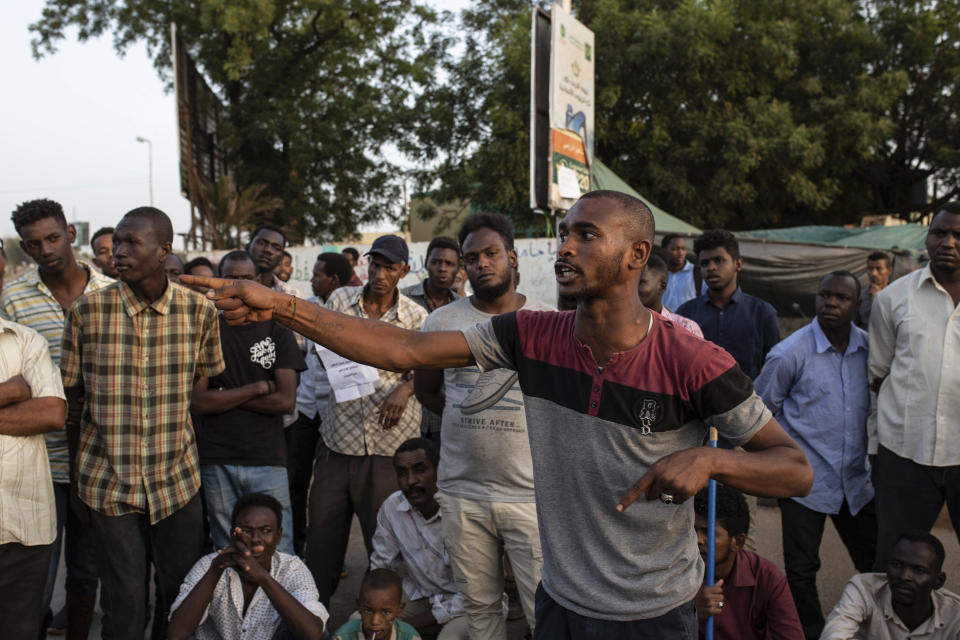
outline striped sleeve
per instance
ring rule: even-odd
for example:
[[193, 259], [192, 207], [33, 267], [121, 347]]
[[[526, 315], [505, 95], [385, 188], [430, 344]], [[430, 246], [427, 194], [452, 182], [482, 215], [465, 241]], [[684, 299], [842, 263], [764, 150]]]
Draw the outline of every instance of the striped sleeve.
[[481, 370], [486, 371], [501, 368], [516, 370], [519, 359], [519, 341], [518, 326], [516, 317], [517, 311], [493, 317], [492, 319], [462, 330], [464, 336], [473, 356]]

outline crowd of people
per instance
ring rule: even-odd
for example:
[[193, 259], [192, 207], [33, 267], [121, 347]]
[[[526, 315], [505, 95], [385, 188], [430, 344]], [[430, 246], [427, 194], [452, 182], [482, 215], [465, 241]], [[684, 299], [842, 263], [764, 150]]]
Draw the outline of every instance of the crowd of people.
[[[426, 277], [411, 287], [398, 286], [410, 269], [409, 245], [397, 235], [381, 235], [368, 250], [365, 282], [358, 277], [356, 249], [318, 254], [307, 299], [288, 283], [294, 267], [283, 228], [262, 223], [244, 247], [212, 260], [176, 256], [170, 219], [152, 206], [135, 209], [91, 238], [91, 264], [74, 256], [76, 231], [53, 200], [26, 201], [13, 212], [13, 224], [34, 267], [3, 286], [0, 302], [0, 615], [4, 638], [88, 637], [99, 590], [104, 638], [285, 638], [506, 640], [507, 618], [525, 618], [532, 637], [547, 640], [702, 637], [712, 616], [717, 639], [960, 638], [960, 598], [944, 588], [944, 546], [930, 531], [945, 504], [960, 532], [960, 394], [960, 202], [941, 206], [928, 228], [928, 265], [891, 282], [891, 256], [878, 251], [867, 259], [868, 288], [848, 270], [829, 273], [818, 284], [813, 321], [782, 340], [774, 307], [742, 291], [737, 278], [743, 264], [734, 234], [710, 230], [693, 240], [670, 233], [654, 248], [653, 216], [640, 200], [614, 191], [585, 194], [560, 222], [555, 270], [561, 311], [521, 293], [513, 227], [501, 214], [472, 213], [454, 237], [435, 237], [426, 250]], [[830, 516], [857, 571], [833, 609], [824, 613], [816, 586], [826, 517]], [[327, 628], [355, 515], [369, 561], [350, 619], [337, 629]], [[785, 573], [755, 551], [756, 501], [752, 496], [775, 498], [780, 509]], [[705, 484], [716, 478], [715, 585], [704, 584], [708, 513]], [[66, 571], [64, 609], [51, 610], [61, 553]], [[719, 429], [721, 447], [704, 447], [708, 425]]]

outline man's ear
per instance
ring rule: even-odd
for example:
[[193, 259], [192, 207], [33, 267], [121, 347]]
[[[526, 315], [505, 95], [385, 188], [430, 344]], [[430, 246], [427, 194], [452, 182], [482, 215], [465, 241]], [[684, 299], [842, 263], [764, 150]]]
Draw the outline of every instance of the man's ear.
[[665, 276], [660, 279], [659, 284], [658, 291], [661, 296], [665, 293], [666, 287], [667, 289], [668, 280], [666, 276]]
[[159, 260], [160, 264], [162, 265], [172, 252], [172, 242], [164, 242], [159, 247], [160, 251], [160, 255]]
[[67, 234], [70, 240], [71, 245], [75, 243], [77, 235], [77, 230], [74, 224], [68, 224], [67, 229]]
[[396, 617], [401, 618], [405, 608], [406, 603], [402, 601], [401, 602], [397, 609], [397, 613]]
[[508, 261], [511, 267], [518, 268], [518, 255], [515, 249], [511, 249], [508, 253]]
[[735, 548], [732, 550], [738, 551], [742, 550], [745, 546], [747, 534], [746, 533], [742, 533], [736, 535], [731, 538], [732, 546]]
[[409, 263], [405, 263], [404, 266], [401, 271], [400, 279], [401, 279], [406, 276], [409, 272], [410, 271], [410, 267]]
[[937, 590], [944, 586], [946, 580], [946, 576], [945, 572], [941, 571], [938, 575], [933, 588], [935, 590]]
[[734, 267], [736, 272], [739, 273], [741, 270], [743, 265], [743, 261], [742, 257], [738, 258], [734, 261]]
[[642, 272], [648, 261], [651, 255], [652, 245], [649, 240], [644, 239], [635, 241], [631, 246], [628, 264], [628, 268], [641, 271]]

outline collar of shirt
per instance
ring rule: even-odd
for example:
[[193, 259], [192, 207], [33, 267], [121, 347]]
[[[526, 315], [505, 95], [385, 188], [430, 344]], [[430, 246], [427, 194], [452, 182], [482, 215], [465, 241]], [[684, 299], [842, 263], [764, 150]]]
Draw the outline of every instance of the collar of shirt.
[[[819, 323], [818, 318], [814, 318], [811, 324], [815, 342], [815, 348], [818, 353], [823, 353], [831, 349], [836, 350], [823, 331]], [[867, 350], [868, 348], [867, 340], [851, 322], [848, 346], [844, 356], [852, 354], [860, 349]]]
[[950, 296], [950, 293], [937, 280], [928, 264], [921, 271], [916, 283], [916, 288], [919, 289], [924, 286], [928, 282], [937, 290], [946, 296]]
[[688, 260], [685, 260], [685, 261], [684, 265], [680, 271], [681, 272], [692, 272], [694, 268], [694, 264]]
[[911, 637], [923, 635], [930, 633], [945, 626], [941, 613], [936, 590], [931, 593], [931, 598], [933, 606], [933, 614], [916, 628], [910, 631], [895, 612], [892, 605], [892, 594], [888, 579], [885, 574], [876, 574], [878, 583], [880, 581], [879, 589], [875, 589], [875, 594], [882, 611], [885, 620], [890, 621], [910, 633]]
[[[87, 263], [79, 260], [78, 264], [86, 270], [88, 274], [87, 282], [83, 294], [100, 289], [114, 282], [114, 280], [102, 274]], [[21, 277], [23, 282], [35, 287], [41, 292], [53, 299], [53, 295], [40, 276], [39, 272], [39, 268], [35, 266]]]
[[428, 524], [438, 521], [441, 517], [439, 509], [432, 517], [426, 518], [409, 502], [405, 496], [401, 493], [401, 497], [403, 498], [397, 506], [397, 511], [411, 512]]
[[[726, 305], [737, 303], [741, 301], [743, 294], [741, 289], [738, 284], [736, 289], [732, 295]], [[705, 303], [718, 309], [722, 309], [714, 304], [713, 300], [709, 297], [709, 293], [704, 293], [702, 298]]]
[[742, 562], [742, 552], [740, 552], [735, 560], [733, 569], [732, 569], [729, 582], [731, 586], [736, 588], [749, 587], [756, 587], [756, 577], [750, 569], [748, 562]]
[[[405, 324], [411, 320], [409, 312], [409, 305], [414, 305], [419, 306], [400, 292], [399, 288], [395, 288], [396, 302], [378, 319], [384, 321], [390, 321], [394, 319]], [[360, 317], [369, 317], [363, 306], [363, 293], [368, 290], [368, 284], [358, 288], [350, 294], [349, 306], [356, 308]]]
[[174, 289], [177, 285], [168, 281], [165, 289], [159, 298], [149, 303], [139, 298], [132, 289], [126, 282], [119, 281], [118, 289], [125, 309], [128, 315], [132, 317], [149, 308], [151, 308], [161, 314], [165, 315], [169, 306]]

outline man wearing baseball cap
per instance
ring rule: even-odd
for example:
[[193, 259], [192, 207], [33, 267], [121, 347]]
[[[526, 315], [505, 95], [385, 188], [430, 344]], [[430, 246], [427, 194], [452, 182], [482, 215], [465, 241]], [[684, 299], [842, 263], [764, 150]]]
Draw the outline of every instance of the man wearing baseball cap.
[[[370, 394], [347, 400], [331, 395], [321, 426], [321, 441], [317, 447], [309, 505], [309, 524], [306, 539], [306, 561], [316, 581], [320, 601], [328, 607], [341, 575], [352, 518], [355, 513], [360, 522], [368, 555], [373, 551], [372, 540], [381, 503], [398, 488], [392, 457], [400, 444], [419, 435], [421, 408], [414, 396], [412, 372], [396, 373], [379, 369], [379, 386]], [[419, 332], [427, 313], [422, 307], [399, 291], [397, 284], [409, 272], [407, 243], [396, 235], [386, 235], [376, 239], [367, 254], [370, 258], [367, 283], [362, 286], [340, 288], [331, 293], [326, 303], [327, 308], [350, 315], [378, 320]], [[336, 373], [327, 369], [332, 382]]]

